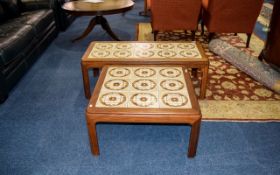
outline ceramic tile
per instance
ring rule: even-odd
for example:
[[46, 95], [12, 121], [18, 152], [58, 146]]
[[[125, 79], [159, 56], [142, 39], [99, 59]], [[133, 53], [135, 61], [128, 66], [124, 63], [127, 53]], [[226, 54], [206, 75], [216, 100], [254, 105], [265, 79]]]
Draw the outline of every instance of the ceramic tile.
[[132, 68], [132, 73], [133, 73], [131, 78], [134, 79], [144, 79], [142, 78], [156, 79], [157, 77], [157, 69], [154, 67], [136, 67]]
[[200, 59], [202, 57], [198, 48], [197, 47], [195, 42], [160, 42], [150, 43], [128, 42], [96, 42], [93, 47], [88, 57], [88, 58], [99, 59], [127, 59], [140, 58], [145, 59], [162, 58], [169, 58], [165, 61], [171, 61], [175, 59], [190, 58], [195, 58]]
[[187, 89], [185, 81], [184, 81], [180, 79], [161, 79], [158, 83], [159, 87], [159, 91], [168, 91], [173, 92], [180, 91], [182, 90], [187, 91]]
[[182, 67], [174, 66], [170, 67], [164, 66], [110, 66], [106, 72], [106, 76], [102, 85], [101, 90], [95, 107], [127, 108], [191, 108], [191, 103], [189, 99], [189, 95], [185, 80], [183, 74], [184, 70]]
[[148, 79], [144, 78], [146, 79], [133, 79], [130, 81], [131, 85], [131, 89], [129, 90], [134, 91], [158, 91], [158, 80], [156, 79]]
[[158, 92], [156, 91], [146, 91], [144, 92], [140, 91], [136, 91], [127, 94], [128, 98], [128, 108], [159, 108], [158, 97]]
[[98, 99], [96, 103], [96, 107], [101, 107], [118, 108], [126, 108], [127, 106], [127, 97], [126, 93], [114, 91], [101, 91], [99, 95]]
[[192, 108], [192, 105], [190, 100], [189, 95], [187, 91], [182, 90], [180, 91], [160, 91], [159, 94], [159, 108]]
[[107, 71], [106, 79], [108, 80], [113, 79], [130, 79], [132, 74], [131, 72], [132, 72], [131, 68], [123, 67], [110, 67]]

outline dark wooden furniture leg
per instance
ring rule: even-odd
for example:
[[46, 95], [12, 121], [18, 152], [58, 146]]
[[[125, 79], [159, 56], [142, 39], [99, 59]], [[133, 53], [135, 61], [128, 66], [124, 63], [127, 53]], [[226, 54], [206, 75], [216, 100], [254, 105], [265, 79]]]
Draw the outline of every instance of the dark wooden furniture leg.
[[196, 121], [196, 122], [192, 124], [189, 143], [188, 153], [188, 157], [194, 157], [196, 155], [196, 151], [198, 143], [200, 128], [201, 120], [200, 120]]
[[91, 19], [89, 23], [89, 24], [85, 30], [82, 35], [72, 40], [72, 42], [74, 42], [80, 40], [84, 38], [92, 31], [94, 27], [97, 23], [97, 18], [95, 17]]
[[147, 6], [147, 2], [148, 1], [144, 0], [144, 10], [139, 12], [139, 15], [142, 16], [146, 16], [146, 17], [150, 16], [149, 13], [148, 4]]
[[155, 42], [157, 38], [158, 31], [153, 31], [154, 39]]
[[106, 19], [102, 16], [94, 16], [96, 17], [92, 18], [90, 22], [89, 23], [89, 24], [85, 30], [82, 35], [72, 40], [72, 42], [74, 42], [80, 40], [84, 38], [92, 31], [96, 24], [97, 26], [98, 24], [102, 26], [102, 27], [114, 40], [119, 41], [121, 40], [114, 34], [109, 25]]
[[92, 154], [96, 156], [100, 155], [99, 154], [99, 147], [97, 135], [96, 128], [96, 123], [94, 122], [88, 122], [88, 130], [90, 141]]
[[212, 39], [214, 35], [213, 31], [212, 33], [211, 31], [208, 36], [208, 41], [209, 43]]
[[105, 18], [102, 16], [97, 16], [98, 20], [98, 23], [100, 23], [102, 27], [114, 40], [119, 41], [121, 40], [113, 33], [113, 32], [110, 27], [108, 22], [107, 22], [106, 18]]
[[205, 22], [201, 21], [201, 36], [205, 35], [204, 34], [204, 23]]
[[196, 40], [195, 39], [195, 30], [191, 31], [192, 33], [192, 41]]
[[97, 68], [93, 68], [93, 76], [95, 77], [99, 76], [99, 69]]
[[85, 96], [87, 99], [90, 99], [91, 95], [90, 90], [90, 85], [89, 78], [88, 69], [86, 65], [83, 65], [81, 62], [81, 66], [83, 79], [84, 90]]
[[251, 33], [247, 33], [247, 37], [246, 48], [248, 48], [250, 43], [251, 35]]

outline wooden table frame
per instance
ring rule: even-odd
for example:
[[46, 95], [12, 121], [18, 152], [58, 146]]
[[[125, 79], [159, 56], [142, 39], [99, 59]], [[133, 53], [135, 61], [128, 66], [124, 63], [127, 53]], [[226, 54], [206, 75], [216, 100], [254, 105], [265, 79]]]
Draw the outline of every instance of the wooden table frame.
[[75, 16], [94, 16], [90, 21], [87, 27], [81, 35], [72, 40], [72, 42], [78, 41], [86, 37], [93, 30], [96, 25], [101, 25], [102, 28], [115, 40], [119, 41], [120, 39], [115, 35], [110, 26], [104, 15], [108, 15], [120, 13], [124, 13], [132, 9], [134, 5], [134, 2], [130, 0], [106, 0], [106, 1], [98, 3], [94, 3], [79, 1], [73, 1], [67, 2], [62, 5], [62, 9], [68, 13]]
[[175, 109], [143, 108], [96, 108], [95, 106], [103, 83], [109, 66], [105, 66], [102, 71], [95, 88], [86, 111], [86, 117], [91, 148], [92, 154], [97, 156], [99, 153], [98, 136], [97, 138], [96, 123], [144, 123], [169, 124], [183, 124], [190, 125], [191, 129], [189, 141], [188, 153], [188, 157], [193, 157], [196, 155], [196, 151], [198, 143], [200, 129], [201, 119], [201, 114], [198, 102], [196, 98], [189, 74], [185, 73], [185, 78], [190, 100], [193, 108], [187, 109]]
[[[201, 70], [201, 74], [200, 98], [204, 99], [206, 94], [206, 90], [208, 77], [209, 61], [204, 52], [202, 47], [200, 43], [196, 42], [197, 47], [202, 57], [201, 59], [193, 59], [189, 58], [185, 61], [180, 60], [176, 61], [176, 60], [172, 61], [156, 60], [151, 60], [143, 62], [144, 61], [139, 58], [140, 59], [126, 60], [115, 60], [117, 59], [107, 61], [97, 60], [92, 60], [88, 59], [88, 57], [91, 51], [94, 44], [99, 42], [92, 42], [86, 51], [82, 58], [81, 63], [81, 68], [83, 77], [83, 81], [85, 97], [90, 100], [91, 94], [89, 76], [89, 72], [88, 74], [89, 69], [94, 69], [94, 76], [97, 76], [98, 69], [103, 67], [105, 65], [136, 65], [143, 64], [152, 65], [150, 64], [157, 65], [182, 65], [186, 67], [187, 68], [197, 68]], [[144, 41], [131, 41], [131, 43], [170, 43], [170, 41], [156, 41], [158, 42], [153, 41], [149, 42], [149, 41], [142, 42]], [[113, 43], [115, 43], [111, 41], [107, 43]], [[126, 43], [130, 43], [127, 40]], [[103, 42], [101, 43], [106, 43], [106, 42], [107, 41]]]

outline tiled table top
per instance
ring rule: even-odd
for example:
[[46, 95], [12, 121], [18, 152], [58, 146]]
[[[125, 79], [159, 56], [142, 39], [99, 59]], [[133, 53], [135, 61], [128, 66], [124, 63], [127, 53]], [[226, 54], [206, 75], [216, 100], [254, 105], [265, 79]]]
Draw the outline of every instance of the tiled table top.
[[184, 76], [184, 71], [182, 67], [178, 67], [174, 66], [170, 67], [164, 66], [153, 66], [149, 67], [139, 66], [110, 66], [108, 69], [97, 100], [95, 107], [100, 108], [173, 108], [188, 109], [192, 108], [192, 106]]
[[194, 59], [198, 59], [198, 60], [203, 58], [197, 46], [196, 42], [144, 42], [146, 43], [140, 42], [94, 42], [92, 46], [91, 50], [88, 56], [83, 59], [89, 60], [93, 60], [92, 59], [96, 60], [113, 59], [121, 58], [122, 59], [135, 59], [139, 58], [147, 60], [148, 59], [160, 58], [161, 59], [166, 59], [166, 61], [174, 61], [174, 59], [190, 58]]

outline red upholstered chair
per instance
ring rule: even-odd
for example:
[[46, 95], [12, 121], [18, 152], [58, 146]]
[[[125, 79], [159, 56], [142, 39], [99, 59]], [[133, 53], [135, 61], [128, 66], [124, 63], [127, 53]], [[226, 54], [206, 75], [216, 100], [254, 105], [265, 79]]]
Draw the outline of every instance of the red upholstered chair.
[[191, 30], [192, 32], [192, 38], [194, 41], [195, 33], [195, 32], [197, 28], [199, 16], [201, 9], [201, 0], [147, 0], [150, 1], [151, 19], [152, 30], [154, 34], [154, 38], [156, 41], [156, 36], [159, 31], [185, 30]]
[[[247, 33], [247, 40], [246, 47], [249, 47], [250, 40], [256, 21], [261, 9], [264, 0], [202, 0], [202, 29], [204, 25], [205, 25], [209, 33], [209, 41], [215, 33]], [[204, 31], [202, 30], [202, 34]]]

